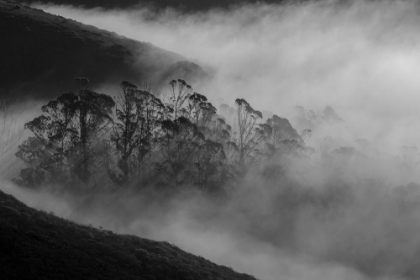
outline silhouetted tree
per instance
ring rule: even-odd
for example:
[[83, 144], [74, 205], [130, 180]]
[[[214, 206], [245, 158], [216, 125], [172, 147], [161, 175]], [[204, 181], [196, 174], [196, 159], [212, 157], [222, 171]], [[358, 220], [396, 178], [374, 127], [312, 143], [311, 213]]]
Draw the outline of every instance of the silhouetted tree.
[[78, 96], [72, 93], [65, 93], [42, 107], [41, 109], [44, 114], [25, 124], [25, 129], [31, 130], [36, 138], [30, 138], [21, 145], [16, 155], [35, 170], [40, 171], [42, 170], [48, 174], [45, 178], [51, 181], [60, 181], [66, 183], [70, 182], [70, 177], [74, 167], [72, 162], [79, 143], [79, 136], [77, 124], [77, 106]]
[[201, 186], [204, 187], [208, 186], [209, 183], [214, 185], [217, 184], [222, 184], [224, 180], [225, 170], [226, 167], [224, 162], [226, 158], [224, 151], [223, 145], [220, 143], [208, 139], [201, 142], [196, 153], [197, 155], [197, 160], [194, 164], [197, 171], [197, 179], [196, 183]]
[[[86, 87], [88, 80], [84, 78], [76, 78], [80, 89], [79, 94], [69, 93], [62, 94], [56, 99], [43, 106], [41, 110], [44, 114], [25, 124], [25, 128], [31, 130], [36, 138], [31, 137], [20, 146], [16, 156], [24, 161], [32, 172], [27, 171], [26, 174], [38, 174], [37, 177], [42, 178], [50, 182], [59, 182], [63, 184], [68, 183], [72, 181], [72, 175], [76, 174], [81, 181], [87, 183], [90, 176], [89, 166], [93, 164], [93, 143], [97, 143], [96, 137], [100, 136], [98, 133], [104, 128], [111, 119], [110, 114], [112, 108], [115, 104], [112, 98], [104, 94], [100, 94], [87, 89]], [[43, 176], [38, 175], [43, 172]], [[28, 178], [25, 174], [23, 177]]]
[[48, 162], [51, 156], [50, 152], [46, 149], [44, 144], [39, 138], [35, 137], [30, 137], [20, 145], [19, 144], [18, 151], [15, 155], [25, 163], [25, 167], [20, 172], [20, 177], [13, 179], [15, 183], [21, 186], [32, 187], [38, 187], [47, 180], [46, 176], [51, 175], [52, 171]]
[[[97, 93], [87, 88], [89, 81], [85, 78], [76, 78], [78, 93], [66, 93], [42, 106], [42, 115], [25, 124], [25, 128], [33, 131], [34, 137], [30, 137], [20, 145], [16, 154], [26, 165], [16, 182], [22, 185], [35, 186], [47, 183], [53, 184], [74, 185], [81, 182], [88, 184], [94, 179], [93, 172], [109, 175], [111, 181], [119, 185], [147, 186], [152, 182], [175, 186], [184, 185], [194, 186], [207, 191], [219, 190], [230, 182], [242, 180], [252, 166], [272, 157], [282, 148], [292, 149], [296, 146], [304, 146], [304, 138], [311, 134], [306, 130], [302, 137], [293, 129], [288, 120], [274, 115], [265, 122], [261, 124], [262, 112], [255, 110], [245, 99], [235, 99], [236, 109], [225, 104], [221, 106], [222, 115], [218, 115], [216, 109], [204, 95], [194, 92], [191, 86], [181, 79], [171, 81], [169, 103], [164, 103], [156, 95], [151, 93], [151, 87], [140, 89], [135, 85], [125, 81], [120, 84], [122, 90], [116, 101], [108, 95]], [[101, 153], [105, 154], [106, 167], [100, 166], [98, 158]], [[271, 168], [268, 173], [278, 172], [279, 168]], [[228, 124], [227, 119], [233, 121], [233, 126]], [[106, 148], [105, 152], [101, 151], [102, 145]], [[277, 162], [270, 161], [270, 166]]]
[[[159, 142], [161, 121], [168, 117], [173, 111], [164, 105], [158, 97], [145, 90], [140, 90], [134, 85], [125, 81], [121, 85], [124, 93], [119, 97], [116, 108], [116, 119], [110, 139], [114, 146], [118, 157], [118, 166], [123, 173], [119, 175], [108, 167], [108, 172], [114, 182], [120, 184], [124, 184], [133, 176], [147, 175], [143, 171], [146, 157], [150, 156]], [[151, 90], [148, 85], [146, 89]]]
[[259, 148], [259, 146], [266, 137], [271, 134], [272, 130], [270, 126], [266, 124], [258, 124], [257, 121], [262, 118], [262, 113], [252, 108], [250, 104], [245, 99], [236, 99], [237, 113], [237, 134], [234, 141], [228, 141], [228, 148], [232, 150], [237, 162], [238, 171], [242, 175], [246, 173], [250, 166], [257, 162], [261, 155]]
[[191, 169], [192, 157], [199, 147], [199, 142], [204, 141], [204, 137], [202, 133], [198, 131], [197, 126], [191, 122], [188, 118], [180, 117], [175, 120], [166, 120], [162, 121], [161, 126], [163, 134], [160, 138], [160, 148], [163, 158], [162, 162], [157, 163], [157, 168], [161, 175], [163, 175], [168, 182], [173, 184], [178, 185], [192, 179]]
[[137, 163], [139, 167], [138, 171], [141, 172], [145, 164], [145, 160], [153, 151], [159, 143], [159, 138], [162, 133], [161, 126], [161, 122], [171, 114], [172, 110], [163, 104], [159, 98], [147, 91], [137, 91], [138, 100], [137, 105], [137, 113], [141, 121], [140, 123], [139, 144], [137, 154]]
[[139, 133], [139, 127], [141, 120], [139, 115], [137, 112], [137, 105], [139, 101], [136, 95], [137, 86], [124, 81], [120, 85], [123, 91], [116, 103], [116, 119], [113, 124], [113, 131], [111, 132], [110, 139], [115, 146], [116, 151], [118, 155], [118, 166], [122, 172], [122, 176], [111, 175], [111, 178], [118, 183], [122, 184], [128, 181], [133, 169], [133, 163], [131, 159], [133, 152], [139, 144], [140, 139], [138, 135]]
[[285, 118], [282, 118], [274, 114], [271, 118], [267, 119], [266, 124], [271, 127], [272, 133], [267, 136], [266, 143], [267, 152], [268, 157], [278, 159], [279, 156], [282, 156], [292, 150], [301, 148], [305, 144], [301, 136], [291, 125], [289, 121]]
[[21, 138], [23, 133], [23, 129], [16, 125], [16, 120], [13, 115], [10, 111], [9, 106], [9, 100], [0, 98], [0, 136], [1, 134], [0, 141], [0, 158], [2, 161], [8, 159], [4, 157], [17, 145]]
[[185, 82], [184, 80], [180, 79], [176, 80], [172, 80], [170, 83], [170, 88], [171, 90], [169, 98], [170, 102], [170, 106], [172, 107], [173, 111], [173, 119], [174, 119], [182, 115], [181, 109], [184, 103], [189, 97], [192, 93], [192, 87]]
[[77, 149], [81, 154], [80, 160], [76, 166], [78, 175], [82, 182], [88, 183], [91, 173], [88, 168], [92, 163], [93, 156], [92, 151], [92, 144], [96, 139], [99, 136], [98, 133], [107, 126], [108, 123], [112, 121], [112, 109], [115, 105], [114, 100], [109, 95], [97, 93], [91, 90], [87, 89], [88, 79], [84, 78], [76, 78], [75, 80], [79, 86], [79, 90], [78, 99], [76, 103], [77, 112], [79, 121], [77, 125], [79, 129], [79, 138], [81, 149]]
[[211, 119], [216, 113], [216, 108], [209, 102], [205, 96], [195, 92], [194, 94], [190, 95], [188, 99], [187, 114], [190, 118], [192, 122], [198, 126], [205, 126]]

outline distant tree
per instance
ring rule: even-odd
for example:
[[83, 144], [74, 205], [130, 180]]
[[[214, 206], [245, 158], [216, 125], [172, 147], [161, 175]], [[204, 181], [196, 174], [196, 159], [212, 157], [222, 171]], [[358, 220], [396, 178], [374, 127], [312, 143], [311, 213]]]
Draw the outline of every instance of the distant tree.
[[1, 134], [0, 141], [0, 160], [8, 160], [4, 156], [10, 152], [18, 143], [21, 138], [23, 133], [23, 129], [17, 125], [16, 120], [10, 111], [9, 104], [10, 106], [9, 100], [0, 98], [0, 136]]
[[182, 110], [181, 112], [182, 107], [187, 99], [189, 98], [193, 91], [191, 86], [187, 84], [184, 80], [180, 79], [176, 80], [172, 80], [170, 83], [170, 96], [169, 94], [170, 106], [172, 107], [173, 111], [173, 119], [178, 118], [176, 117], [182, 116]]
[[212, 117], [216, 114], [216, 108], [209, 102], [205, 96], [195, 92], [189, 96], [188, 101], [188, 105], [187, 109], [188, 115], [193, 123], [197, 125], [202, 127], [206, 126], [209, 121], [211, 121]]
[[203, 134], [199, 132], [196, 125], [191, 122], [188, 118], [180, 117], [173, 121], [168, 119], [161, 122], [162, 133], [163, 132], [160, 138], [160, 150], [163, 157], [163, 161], [156, 164], [159, 172], [167, 181], [169, 183], [176, 185], [189, 182], [193, 179], [191, 172], [192, 157], [197, 150], [201, 142], [205, 140]]
[[87, 89], [88, 79], [84, 78], [76, 78], [75, 80], [79, 86], [78, 100], [76, 104], [78, 117], [79, 138], [81, 149], [77, 149], [81, 154], [81, 158], [76, 166], [78, 175], [81, 180], [86, 183], [89, 179], [91, 174], [89, 170], [89, 165], [92, 164], [93, 157], [92, 148], [92, 144], [96, 142], [97, 138], [102, 131], [112, 120], [111, 113], [112, 115], [112, 109], [115, 105], [113, 98], [105, 94], [97, 93], [91, 90]]
[[[118, 97], [115, 110], [116, 114], [116, 119], [113, 123], [113, 129], [110, 135], [110, 140], [113, 144], [118, 155], [118, 166], [122, 172], [122, 176], [117, 176], [114, 174], [110, 174], [113, 180], [120, 184], [126, 183], [129, 179], [134, 168], [133, 163], [131, 159], [134, 151], [138, 146], [140, 140], [139, 135], [139, 127], [141, 120], [137, 110], [139, 101], [136, 95], [137, 86], [124, 81], [120, 85], [122, 89], [122, 94]], [[107, 172], [111, 172], [109, 168]]]
[[267, 119], [266, 123], [272, 128], [272, 132], [267, 140], [276, 150], [280, 148], [284, 140], [295, 140], [301, 144], [303, 141], [301, 137], [297, 131], [293, 128], [288, 120], [284, 118], [279, 117], [279, 116], [274, 114], [271, 118]]
[[[36, 137], [30, 137], [20, 145], [19, 144], [18, 151], [15, 155], [25, 163], [25, 167], [20, 172], [20, 176], [12, 180], [18, 185], [34, 188], [38, 187], [46, 181], [46, 176], [50, 175], [53, 173], [48, 162], [51, 156], [51, 154], [45, 147], [41, 140]], [[66, 177], [64, 183], [67, 179]]]
[[224, 152], [224, 148], [222, 144], [208, 139], [201, 142], [196, 153], [197, 159], [194, 165], [197, 172], [197, 178], [196, 182], [199, 186], [204, 187], [208, 187], [209, 184], [215, 185], [224, 183], [225, 179], [226, 166], [225, 161], [226, 157]]
[[141, 174], [141, 171], [145, 165], [145, 159], [152, 154], [154, 150], [159, 144], [159, 138], [162, 134], [161, 123], [163, 120], [168, 118], [172, 111], [169, 107], [165, 106], [160, 99], [153, 94], [147, 91], [137, 91], [138, 102], [137, 103], [137, 113], [140, 120], [139, 133], [139, 143], [137, 153], [137, 163], [139, 167], [138, 170]]
[[231, 139], [232, 127], [228, 124], [226, 122], [224, 118], [219, 117], [214, 120], [214, 121], [211, 128], [212, 130], [212, 134], [211, 132], [210, 138], [214, 141], [222, 143], [225, 143]]
[[291, 125], [289, 121], [285, 118], [282, 118], [274, 114], [271, 118], [267, 119], [266, 124], [271, 127], [272, 133], [267, 136], [266, 143], [267, 153], [270, 158], [277, 158], [295, 149], [296, 150], [300, 148], [305, 144], [301, 136]]
[[258, 124], [257, 121], [262, 118], [262, 113], [252, 108], [250, 104], [245, 99], [236, 99], [237, 113], [237, 134], [234, 140], [227, 142], [229, 149], [233, 150], [233, 154], [236, 158], [238, 170], [240, 174], [244, 174], [248, 171], [249, 167], [256, 163], [261, 157], [260, 144], [273, 132], [270, 126], [266, 124]]

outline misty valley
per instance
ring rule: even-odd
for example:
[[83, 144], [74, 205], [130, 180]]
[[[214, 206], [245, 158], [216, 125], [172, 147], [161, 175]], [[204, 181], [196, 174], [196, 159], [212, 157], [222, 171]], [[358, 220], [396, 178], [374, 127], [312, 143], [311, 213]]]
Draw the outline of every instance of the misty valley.
[[403, 280], [420, 279], [420, 116], [419, 104], [420, 74], [420, 2], [407, 0], [217, 1], [109, 1], [85, 3], [76, 0], [30, 1], [0, 1], [0, 54], [0, 279], [138, 279]]

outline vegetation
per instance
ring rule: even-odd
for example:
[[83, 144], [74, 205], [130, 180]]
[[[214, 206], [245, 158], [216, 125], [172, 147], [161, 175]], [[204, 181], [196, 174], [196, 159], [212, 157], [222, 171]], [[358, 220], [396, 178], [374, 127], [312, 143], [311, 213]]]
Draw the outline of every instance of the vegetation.
[[[171, 52], [156, 47], [149, 43], [134, 40], [69, 19], [29, 7], [27, 2], [19, 4], [14, 0], [0, 0], [0, 26], [8, 26], [2, 30], [1, 35], [7, 40], [8, 44], [0, 44], [0, 52], [2, 56], [2, 66], [0, 70], [0, 87], [1, 97], [7, 97], [18, 102], [33, 98], [37, 100], [49, 100], [56, 97], [64, 85], [68, 85], [69, 77], [75, 77], [82, 73], [91, 79], [90, 85], [94, 87], [104, 84], [117, 84], [124, 79], [131, 80], [140, 78], [161, 85], [165, 83], [177, 73], [183, 73], [184, 78], [193, 81], [205, 79], [209, 75], [199, 65], [186, 60], [186, 58]], [[84, 2], [83, 6], [91, 5]], [[60, 66], [57, 70], [57, 61]], [[150, 59], [156, 57], [160, 59]]]
[[82, 226], [47, 213], [29, 208], [11, 196], [0, 191], [0, 259], [1, 263], [0, 272], [1, 279], [36, 279], [56, 279], [142, 279], [147, 280], [164, 279], [256, 279], [252, 276], [237, 273], [227, 267], [216, 265], [205, 259], [185, 252], [174, 246], [165, 242], [157, 242], [129, 235], [118, 235], [106, 230], [95, 228], [91, 226]]
[[44, 114], [25, 124], [25, 128], [31, 130], [35, 136], [28, 139], [20, 146], [16, 156], [25, 162], [28, 167], [22, 170], [21, 177], [17, 182], [24, 185], [33, 186], [44, 182], [69, 184], [74, 182], [76, 178], [81, 182], [88, 183], [91, 176], [91, 169], [95, 167], [94, 157], [97, 139], [105, 126], [111, 121], [111, 110], [115, 104], [112, 98], [106, 95], [97, 93], [86, 89], [88, 79], [76, 78], [80, 86], [79, 94], [67, 93], [63, 94], [42, 107], [42, 111]]
[[[290, 125], [288, 121], [275, 115], [263, 122], [262, 112], [255, 110], [245, 99], [235, 99], [236, 109], [222, 103], [220, 115], [207, 97], [194, 91], [186, 81], [180, 79], [169, 82], [169, 94], [161, 98], [148, 87], [140, 89], [135, 85], [125, 81], [120, 84], [121, 91], [114, 100], [111, 96], [94, 92], [88, 88], [89, 79], [76, 77], [79, 93], [64, 93], [42, 107], [42, 115], [24, 125], [34, 134], [20, 145], [16, 154], [26, 165], [15, 182], [20, 185], [34, 188], [44, 186], [60, 187], [66, 190], [90, 192], [98, 189], [97, 185], [106, 186], [112, 189], [133, 187], [140, 188], [157, 186], [172, 187], [189, 186], [208, 192], [223, 193], [228, 186], [232, 186], [247, 175], [253, 168], [270, 163], [269, 159], [283, 154], [282, 144], [293, 142], [292, 149], [304, 148], [304, 143], [301, 137]], [[102, 179], [98, 183], [94, 174]]]
[[[147, 5], [156, 9], [164, 9], [169, 7], [174, 8], [181, 9], [187, 11], [203, 11], [216, 8], [227, 8], [234, 5], [253, 4], [259, 1], [253, 0], [204, 0], [200, 1], [186, 0], [147, 0], [142, 2], [143, 4]], [[89, 7], [90, 8], [101, 7], [109, 9], [118, 8], [129, 8], [139, 3], [135, 0], [124, 0], [116, 1], [108, 0], [102, 1], [96, 0], [92, 0], [87, 3], [81, 0], [54, 0], [50, 2], [59, 5], [72, 5]], [[266, 0], [261, 2], [270, 3], [280, 3], [287, 2], [284, 0]], [[37, 2], [32, 0], [26, 1], [18, 0], [15, 2], [30, 3]]]

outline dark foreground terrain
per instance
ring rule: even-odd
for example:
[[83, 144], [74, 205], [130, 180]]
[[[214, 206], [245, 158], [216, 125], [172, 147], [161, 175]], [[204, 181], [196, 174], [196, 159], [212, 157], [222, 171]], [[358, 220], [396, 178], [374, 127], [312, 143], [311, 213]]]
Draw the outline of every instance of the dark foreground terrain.
[[237, 273], [229, 268], [215, 264], [201, 257], [195, 256], [165, 242], [158, 242], [129, 235], [119, 235], [106, 230], [80, 225], [57, 217], [51, 214], [28, 207], [13, 197], [0, 191], [0, 279], [146, 279], [167, 280], [186, 279], [256, 279], [249, 275]]

